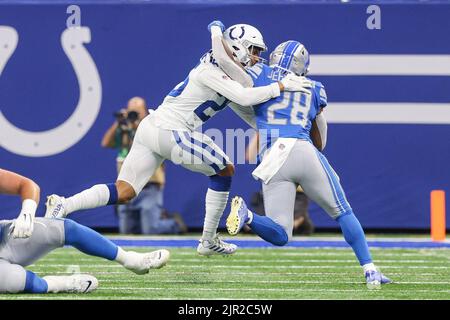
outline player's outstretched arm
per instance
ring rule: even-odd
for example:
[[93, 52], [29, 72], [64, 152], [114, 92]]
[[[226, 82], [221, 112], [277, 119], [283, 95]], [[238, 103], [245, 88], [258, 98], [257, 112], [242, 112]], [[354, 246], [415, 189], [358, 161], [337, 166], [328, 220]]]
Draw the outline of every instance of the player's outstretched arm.
[[202, 84], [210, 88], [225, 97], [232, 102], [234, 102], [242, 106], [247, 107], [260, 104], [267, 101], [272, 98], [280, 96], [280, 91], [298, 91], [303, 92], [306, 94], [311, 94], [312, 82], [305, 77], [301, 77], [291, 74], [285, 77], [279, 82], [275, 82], [265, 86], [250, 88], [245, 88], [239, 83], [229, 78], [222, 70], [209, 68], [210, 69], [204, 69], [198, 73], [196, 80]]
[[26, 238], [30, 237], [33, 231], [33, 225], [35, 214], [40, 198], [40, 187], [32, 180], [10, 171], [0, 169], [0, 193], [6, 194], [19, 195], [22, 199], [22, 209], [19, 216], [14, 222], [11, 231], [14, 238]]
[[5, 194], [20, 195], [23, 200], [30, 199], [38, 203], [40, 198], [40, 188], [35, 182], [30, 179], [10, 171], [0, 169], [0, 193]]
[[234, 60], [231, 53], [223, 39], [223, 32], [225, 28], [220, 21], [213, 21], [208, 27], [211, 33], [212, 47], [214, 57], [215, 61], [219, 64], [220, 68], [232, 79], [240, 83], [244, 87], [253, 87], [253, 81], [251, 77], [238, 62]]
[[277, 83], [273, 83], [269, 85], [255, 88], [244, 88], [241, 84], [225, 75], [224, 72], [219, 69], [203, 69], [198, 75], [197, 80], [208, 87], [220, 94], [229, 100], [243, 106], [249, 107], [250, 106], [262, 103], [272, 98], [280, 96], [281, 86]]

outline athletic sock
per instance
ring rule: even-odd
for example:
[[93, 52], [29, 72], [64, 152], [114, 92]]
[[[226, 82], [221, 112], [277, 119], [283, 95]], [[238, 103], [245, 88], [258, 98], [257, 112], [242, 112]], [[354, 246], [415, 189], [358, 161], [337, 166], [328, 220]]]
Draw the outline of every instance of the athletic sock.
[[137, 266], [139, 265], [142, 258], [141, 254], [136, 252], [128, 251], [123, 250], [121, 247], [118, 247], [117, 254], [114, 260], [125, 267], [132, 267]]
[[26, 281], [25, 285], [24, 292], [31, 293], [47, 293], [48, 291], [48, 282], [38, 276], [34, 273], [30, 271], [26, 270]]
[[362, 226], [356, 217], [351, 210], [346, 212], [337, 218], [337, 222], [338, 222], [340, 226], [346, 241], [352, 248], [361, 266], [372, 263], [372, 259]]
[[286, 232], [283, 227], [275, 222], [270, 218], [266, 216], [262, 216], [255, 214], [249, 210], [249, 219], [248, 224], [252, 230], [254, 232], [263, 239], [275, 245], [281, 246], [285, 245], [288, 241], [288, 236]]
[[118, 247], [117, 255], [116, 256], [114, 260], [121, 264], [121, 265], [125, 265], [128, 261], [128, 252], [124, 250], [120, 247]]
[[105, 237], [90, 228], [83, 226], [69, 219], [64, 219], [65, 235], [65, 244], [70, 245], [89, 255], [100, 257], [110, 260], [114, 260], [117, 256], [118, 248], [115, 244]]
[[47, 276], [43, 278], [47, 284], [48, 288], [46, 292], [51, 293], [57, 293], [65, 291], [67, 288], [67, 276]]
[[99, 184], [92, 187], [65, 199], [65, 212], [68, 214], [72, 212], [85, 209], [89, 209], [117, 203], [118, 198], [117, 189], [114, 183], [110, 184]]
[[229, 191], [231, 186], [231, 177], [223, 177], [216, 175], [210, 177], [210, 185], [207, 191], [205, 199], [205, 211], [206, 211], [203, 230], [202, 239], [205, 240], [209, 240], [213, 239], [216, 235], [216, 233], [220, 220], [227, 205], [229, 195]]
[[372, 263], [367, 263], [362, 266], [364, 274], [365, 273], [368, 271], [375, 271], [377, 270], [375, 265]]

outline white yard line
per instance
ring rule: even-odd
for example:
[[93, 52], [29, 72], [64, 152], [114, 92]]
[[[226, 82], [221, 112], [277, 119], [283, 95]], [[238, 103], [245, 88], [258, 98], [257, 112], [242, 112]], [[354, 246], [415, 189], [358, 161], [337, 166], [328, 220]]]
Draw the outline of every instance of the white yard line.
[[[306, 276], [313, 276], [332, 275], [345, 277], [349, 274], [353, 274], [360, 273], [360, 271], [355, 271], [352, 273], [330, 272], [284, 272], [280, 273], [268, 272], [233, 272], [233, 275], [254, 276], [265, 276], [269, 275], [274, 276], [297, 276], [301, 277]], [[102, 278], [114, 277], [114, 275], [123, 275], [139, 277], [128, 271], [94, 271], [89, 268], [89, 272], [93, 272], [96, 275], [102, 275]], [[191, 272], [170, 272], [170, 275], [174, 275], [205, 276], [205, 273], [201, 271], [195, 272]], [[150, 278], [151, 282], [152, 281], [156, 280], [152, 277], [160, 278], [158, 277], [165, 277], [168, 275], [166, 273], [150, 273], [145, 275], [140, 279]], [[421, 276], [425, 277], [427, 276], [440, 277], [440, 274], [432, 273], [419, 273], [415, 272], [413, 277], [417, 277]], [[207, 275], [228, 275], [229, 277], [229, 272], [215, 272], [212, 274]], [[404, 276], [406, 273], [400, 273], [390, 272], [389, 275], [394, 276]], [[64, 271], [52, 271], [51, 274], [68, 274], [68, 272]], [[43, 270], [38, 272], [45, 272], [49, 270]]]
[[[301, 250], [308, 250], [311, 248], [299, 248], [298, 252], [287, 252], [285, 250], [274, 248], [274, 252], [265, 248], [255, 249], [240, 248], [235, 256], [249, 255], [250, 256], [330, 256], [354, 256], [353, 251], [349, 248], [320, 249], [318, 250], [314, 248], [315, 252], [305, 252]], [[450, 249], [442, 248], [436, 248], [420, 249], [416, 252], [401, 252], [403, 253], [382, 252], [385, 250], [398, 250], [395, 248], [371, 248], [371, 251], [375, 251], [377, 256], [415, 256], [419, 257], [425, 255], [450, 257]], [[67, 248], [62, 249], [58, 249], [50, 254], [52, 256], [75, 256], [82, 255], [84, 254], [75, 250], [77, 249]], [[189, 256], [198, 256], [197, 252], [193, 249], [185, 248], [180, 248], [187, 251], [180, 251], [175, 253], [176, 255]], [[140, 252], [144, 252], [145, 247], [138, 247]], [[137, 247], [129, 247], [133, 249]], [[411, 251], [415, 249], [407, 249]], [[295, 249], [289, 248], [295, 250]]]
[[[178, 291], [194, 291], [212, 291], [216, 292], [221, 291], [256, 291], [260, 292], [269, 291], [285, 292], [283, 291], [298, 292], [306, 291], [317, 292], [366, 292], [369, 290], [363, 286], [361, 289], [357, 288], [351, 289], [334, 289], [328, 288], [324, 289], [306, 288], [247, 288], [190, 288], [177, 287], [177, 288], [172, 289]], [[107, 291], [116, 290], [121, 291], [125, 290], [136, 291], [149, 291], [170, 290], [166, 287], [156, 287], [154, 288], [150, 287], [146, 288], [126, 287], [110, 287], [106, 288], [99, 288], [96, 290]], [[413, 291], [415, 292], [450, 293], [450, 290], [422, 289], [418, 289]]]
[[[253, 280], [249, 281], [245, 281], [248, 285], [255, 284], [267, 284], [265, 283], [274, 284], [336, 284], [336, 281], [323, 281], [301, 280], [297, 280], [296, 279], [294, 283], [293, 280]], [[450, 282], [432, 281], [395, 281], [395, 284], [416, 284], [420, 285], [427, 284], [448, 285]], [[130, 283], [148, 283], [141, 280], [129, 279], [102, 279], [98, 281], [102, 283], [107, 282], [113, 283], [117, 282]], [[209, 283], [245, 283], [241, 280], [217, 280], [205, 279]], [[187, 280], [176, 280], [158, 280], [158, 283], [184, 283], [197, 284], [193, 281]], [[364, 281], [346, 281], [342, 284], [360, 284], [364, 283]]]
[[[201, 265], [177, 266], [174, 267], [180, 267], [197, 269], [199, 268], [204, 269], [205, 267], [210, 268], [224, 268], [235, 269], [246, 268], [256, 269], [260, 268], [281, 269], [293, 269], [312, 268], [316, 268], [320, 269], [325, 268], [332, 268], [336, 266], [327, 266], [305, 265], [280, 266], [278, 265], [257, 265], [253, 266], [245, 265], [239, 265], [233, 264], [235, 265], [207, 265], [209, 266]], [[399, 269], [450, 269], [445, 266], [393, 266], [379, 265], [380, 268]], [[120, 265], [101, 264], [95, 264], [94, 268], [124, 268]], [[51, 267], [65, 267], [70, 266], [67, 264], [46, 264], [42, 266], [42, 268]], [[346, 268], [361, 268], [357, 265], [351, 266], [347, 266], [339, 266], [339, 269]], [[35, 265], [31, 265], [31, 267], [38, 267]], [[69, 265], [74, 265], [73, 263]], [[92, 266], [86, 265], [90, 267]]]
[[[274, 260], [270, 259], [245, 259], [231, 258], [232, 262], [247, 263], [265, 262], [282, 263], [303, 263], [301, 262], [310, 263], [355, 263], [357, 258], [351, 259], [278, 259]], [[402, 263], [435, 264], [442, 264], [442, 261], [416, 260], [394, 260], [382, 259], [383, 263]], [[186, 258], [172, 258], [170, 262], [200, 262], [213, 263], [217, 261], [215, 260], [210, 261], [203, 258], [188, 259]], [[52, 262], [54, 261], [61, 262], [62, 259], [58, 258], [45, 258], [39, 261], [43, 264], [48, 262]], [[76, 259], [76, 262], [90, 262], [96, 265], [97, 261], [94, 259], [89, 259], [84, 258], [80, 259]], [[67, 258], [68, 262], [73, 262], [73, 261]]]

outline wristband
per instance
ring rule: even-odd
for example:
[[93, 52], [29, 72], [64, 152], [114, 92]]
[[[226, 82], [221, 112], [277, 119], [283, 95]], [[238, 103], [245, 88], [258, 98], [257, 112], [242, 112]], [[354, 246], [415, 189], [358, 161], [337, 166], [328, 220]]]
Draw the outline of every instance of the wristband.
[[21, 214], [26, 213], [31, 214], [34, 218], [37, 208], [37, 204], [34, 200], [30, 199], [25, 199], [22, 203], [22, 207], [20, 215]]

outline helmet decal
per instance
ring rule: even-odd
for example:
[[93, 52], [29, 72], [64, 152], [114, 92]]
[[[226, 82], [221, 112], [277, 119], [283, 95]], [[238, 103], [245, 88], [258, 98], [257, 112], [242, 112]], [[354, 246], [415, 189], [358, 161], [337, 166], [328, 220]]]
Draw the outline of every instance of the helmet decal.
[[292, 41], [290, 41], [286, 46], [283, 52], [282, 58], [280, 62], [280, 66], [286, 69], [289, 69], [290, 64], [294, 55], [295, 50], [298, 48], [299, 44], [299, 43]]
[[240, 39], [244, 36], [245, 32], [245, 30], [244, 26], [241, 26], [241, 33], [238, 37], [234, 37], [233, 35], [233, 31], [237, 28], [235, 27], [231, 28], [229, 34], [230, 39], [235, 40]]

